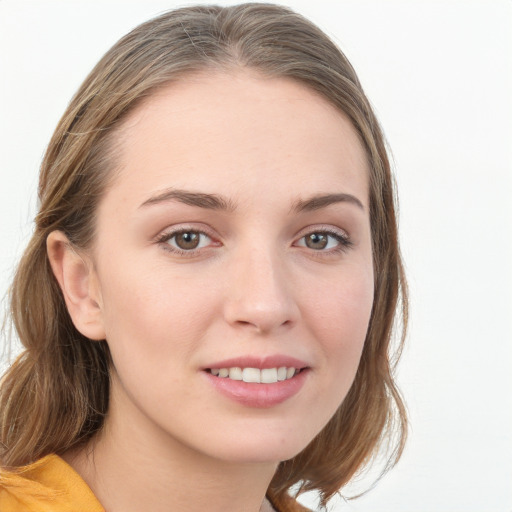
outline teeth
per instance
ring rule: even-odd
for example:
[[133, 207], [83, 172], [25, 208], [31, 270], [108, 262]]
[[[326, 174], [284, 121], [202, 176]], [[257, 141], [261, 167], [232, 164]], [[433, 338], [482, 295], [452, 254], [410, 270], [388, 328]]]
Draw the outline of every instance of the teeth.
[[261, 382], [264, 383], [274, 383], [278, 381], [277, 375], [277, 371], [276, 367], [271, 369], [262, 369], [261, 372]]
[[228, 378], [232, 380], [243, 381], [247, 383], [264, 383], [268, 384], [291, 379], [299, 371], [292, 367], [289, 368], [285, 367], [262, 369], [254, 368], [247, 368], [233, 367], [231, 368], [215, 368], [209, 370], [212, 375], [224, 378]]
[[229, 378], [233, 380], [237, 380], [241, 381], [243, 378], [243, 376], [242, 369], [238, 367], [234, 367], [229, 369]]
[[261, 372], [259, 369], [253, 368], [244, 368], [242, 372], [243, 377], [243, 381], [249, 383], [260, 383], [261, 381]]

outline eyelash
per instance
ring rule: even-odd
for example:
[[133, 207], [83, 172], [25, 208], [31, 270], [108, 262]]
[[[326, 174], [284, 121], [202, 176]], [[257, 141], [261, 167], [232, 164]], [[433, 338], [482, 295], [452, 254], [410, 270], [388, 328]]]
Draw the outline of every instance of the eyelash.
[[162, 245], [162, 246], [166, 251], [186, 257], [191, 257], [197, 255], [197, 252], [205, 248], [199, 247], [201, 248], [187, 250], [174, 246], [170, 245], [170, 241], [178, 236], [182, 234], [195, 234], [201, 237], [206, 237], [212, 240], [212, 238], [209, 234], [204, 231], [197, 229], [190, 229], [184, 228], [173, 231], [165, 232], [160, 236], [156, 240], [157, 243]]
[[[347, 235], [331, 229], [324, 228], [320, 228], [308, 232], [299, 237], [296, 243], [294, 241], [294, 247], [300, 241], [305, 240], [306, 237], [313, 235], [326, 235], [335, 240], [338, 244], [336, 247], [325, 250], [317, 250], [309, 248], [315, 255], [322, 256], [327, 256], [348, 251], [354, 244]], [[177, 255], [188, 257], [196, 256], [198, 252], [207, 247], [201, 247], [188, 250], [182, 249], [178, 247], [170, 245], [170, 241], [181, 234], [193, 234], [206, 237], [213, 241], [211, 236], [204, 231], [197, 229], [190, 229], [185, 228], [164, 233], [156, 239], [157, 243], [162, 245], [165, 250]], [[305, 242], [297, 246], [308, 248]]]
[[[337, 246], [328, 250], [318, 250], [310, 249], [319, 256], [327, 256], [340, 253], [345, 252], [350, 249], [353, 245], [353, 243], [348, 235], [332, 229], [324, 228], [317, 228], [319, 229], [309, 231], [301, 236], [298, 240], [303, 240], [307, 237], [313, 235], [326, 235], [329, 237], [334, 239], [338, 244]], [[307, 247], [305, 243], [300, 245], [302, 247]]]

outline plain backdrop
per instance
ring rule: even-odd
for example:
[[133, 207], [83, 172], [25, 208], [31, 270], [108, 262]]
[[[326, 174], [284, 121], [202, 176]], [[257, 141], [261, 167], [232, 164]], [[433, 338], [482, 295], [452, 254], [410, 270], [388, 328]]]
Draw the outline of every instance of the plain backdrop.
[[[283, 0], [283, 4], [291, 6], [317, 23], [336, 41], [354, 65], [380, 119], [392, 149], [400, 199], [400, 228], [411, 293], [411, 320], [407, 346], [398, 375], [409, 408], [411, 423], [410, 442], [399, 465], [364, 498], [346, 503], [342, 499], [332, 502], [332, 511], [383, 512], [512, 512], [512, 98], [512, 1], [500, 0], [415, 1], [411, 0]], [[163, 1], [63, 0], [0, 0], [0, 293], [6, 292], [15, 264], [31, 232], [36, 203], [37, 169], [52, 132], [73, 93], [102, 54], [120, 37], [137, 24], [165, 10], [188, 2]], [[356, 487], [359, 491], [372, 482], [369, 478]]]

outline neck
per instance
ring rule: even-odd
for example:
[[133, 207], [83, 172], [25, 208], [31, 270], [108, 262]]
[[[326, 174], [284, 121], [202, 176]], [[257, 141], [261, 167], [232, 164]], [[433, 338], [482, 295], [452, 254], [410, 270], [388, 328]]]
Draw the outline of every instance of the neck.
[[238, 510], [250, 512], [265, 512], [273, 510], [264, 497], [276, 468], [276, 463], [244, 463], [219, 460], [196, 451], [161, 431], [153, 424], [150, 429], [139, 421], [121, 421], [114, 398], [103, 429], [86, 447], [64, 454], [64, 458], [83, 478], [107, 512], [138, 512], [145, 509], [154, 512], [192, 512]]

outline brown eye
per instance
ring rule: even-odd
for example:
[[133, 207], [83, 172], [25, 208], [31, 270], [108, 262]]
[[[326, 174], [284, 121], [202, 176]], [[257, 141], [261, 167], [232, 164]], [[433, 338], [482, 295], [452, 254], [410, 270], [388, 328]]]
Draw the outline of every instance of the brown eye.
[[314, 231], [301, 237], [294, 245], [325, 253], [335, 253], [340, 250], [345, 250], [352, 246], [352, 243], [347, 235], [341, 233], [328, 231]]
[[172, 249], [178, 251], [193, 251], [205, 247], [211, 243], [210, 237], [204, 233], [197, 231], [182, 231], [165, 237], [164, 242]]
[[327, 247], [328, 241], [328, 235], [323, 233], [312, 233], [304, 237], [306, 246], [311, 249], [321, 250]]
[[180, 249], [187, 250], [196, 249], [199, 244], [200, 240], [200, 234], [192, 232], [185, 232], [179, 234], [175, 236], [176, 244]]

